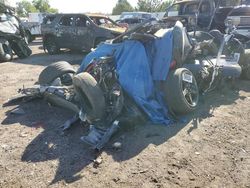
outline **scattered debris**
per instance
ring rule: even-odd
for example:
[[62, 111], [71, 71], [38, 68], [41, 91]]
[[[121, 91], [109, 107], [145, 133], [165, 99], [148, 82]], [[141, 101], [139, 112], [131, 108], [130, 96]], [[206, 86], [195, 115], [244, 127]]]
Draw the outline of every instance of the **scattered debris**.
[[120, 142], [116, 142], [112, 145], [113, 149], [118, 150], [120, 150], [122, 147], [122, 143]]
[[150, 170], [147, 169], [139, 171], [140, 174], [143, 174], [149, 171]]
[[175, 173], [172, 171], [168, 170], [168, 174], [170, 175], [174, 175]]
[[68, 120], [61, 126], [63, 128], [63, 132], [64, 131], [70, 128], [73, 124], [79, 120], [79, 117], [77, 113], [76, 115], [75, 115]]
[[196, 155], [200, 155], [200, 153], [199, 152], [195, 152]]
[[24, 132], [19, 135], [19, 136], [23, 138], [27, 137], [28, 135], [28, 133], [26, 132]]
[[98, 128], [92, 125], [91, 127], [90, 125], [90, 130], [88, 135], [86, 136], [81, 137], [81, 140], [90, 145], [94, 147], [94, 149], [101, 150], [104, 146], [109, 140], [114, 133], [118, 130], [119, 126], [119, 121], [114, 121], [111, 127], [107, 129], [104, 129]]
[[246, 150], [245, 151], [242, 147], [241, 150], [245, 153], [247, 153]]
[[2, 144], [1, 147], [3, 149], [6, 151], [10, 149], [10, 146], [6, 145], [7, 144]]
[[119, 179], [121, 178], [118, 177], [111, 179], [116, 183], [121, 180]]
[[191, 181], [195, 181], [195, 178], [191, 177], [188, 179]]
[[93, 160], [93, 164], [94, 162], [93, 166], [96, 168], [101, 164], [102, 164], [103, 161], [101, 157], [96, 158], [98, 159]]

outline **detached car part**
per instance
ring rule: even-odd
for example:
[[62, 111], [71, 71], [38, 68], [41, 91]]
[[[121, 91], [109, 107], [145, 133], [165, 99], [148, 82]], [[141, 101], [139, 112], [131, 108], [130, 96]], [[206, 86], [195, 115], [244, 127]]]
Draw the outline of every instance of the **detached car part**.
[[[64, 81], [67, 74], [75, 74], [76, 72], [72, 66], [68, 62], [64, 61], [61, 61], [54, 63], [48, 66], [44, 69], [43, 70], [40, 74], [38, 80], [39, 84], [44, 85], [50, 85], [56, 78], [60, 78], [61, 80], [61, 82], [65, 83]], [[70, 81], [69, 79], [69, 85], [72, 85], [72, 80]], [[63, 85], [68, 85], [67, 83]]]

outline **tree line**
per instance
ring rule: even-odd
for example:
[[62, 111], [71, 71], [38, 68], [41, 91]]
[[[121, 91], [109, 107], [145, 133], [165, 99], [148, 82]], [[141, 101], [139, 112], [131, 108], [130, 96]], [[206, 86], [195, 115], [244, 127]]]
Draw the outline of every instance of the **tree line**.
[[[127, 0], [118, 0], [118, 1], [112, 12], [113, 15], [118, 15], [125, 11], [134, 11], [155, 12], [160, 12], [165, 11], [166, 7], [170, 5], [170, 0], [165, 1], [161, 0], [138, 0], [137, 6], [136, 7], [132, 7]], [[31, 2], [27, 0], [23, 0], [17, 3], [16, 11], [18, 16], [23, 17], [27, 17], [29, 13], [42, 12], [52, 13], [56, 13], [59, 11], [56, 9], [51, 7], [49, 3], [49, 0], [34, 0]]]
[[[113, 9], [112, 14], [114, 15], [118, 15], [122, 13], [123, 12], [139, 11], [148, 12], [165, 12], [167, 7], [171, 5], [174, 1], [174, 0], [138, 0], [137, 5], [136, 7], [132, 7], [127, 0], [118, 0], [117, 4], [116, 5]], [[241, 0], [220, 0], [220, 5], [223, 6], [235, 6], [240, 4]], [[175, 0], [176, 2], [180, 1], [182, 0]]]
[[123, 12], [139, 11], [148, 12], [164, 12], [169, 5], [170, 5], [172, 1], [170, 0], [165, 1], [161, 0], [138, 0], [137, 5], [136, 7], [132, 7], [128, 1], [126, 0], [118, 0], [117, 4], [116, 5], [113, 9], [112, 14], [114, 15], [118, 15], [122, 13]]
[[[118, 0], [117, 3], [113, 9], [112, 12], [113, 15], [119, 15], [123, 12], [141, 11], [146, 12], [162, 12], [166, 11], [166, 8], [174, 1], [172, 0], [138, 0], [136, 7], [132, 7], [130, 3], [126, 0]], [[57, 13], [59, 11], [56, 9], [51, 7], [49, 3], [49, 0], [34, 0], [31, 2], [27, 0], [23, 0], [17, 3], [16, 11], [19, 17], [24, 17], [28, 16], [28, 13], [41, 12], [53, 13]], [[234, 6], [239, 4], [241, 0], [221, 0], [221, 4], [225, 6]], [[3, 1], [5, 0], [0, 0], [0, 2]]]
[[34, 0], [31, 2], [27, 0], [23, 0], [19, 2], [17, 2], [16, 12], [18, 16], [23, 17], [27, 17], [29, 13], [41, 12], [54, 13], [58, 13], [58, 9], [52, 8], [49, 3], [49, 0]]

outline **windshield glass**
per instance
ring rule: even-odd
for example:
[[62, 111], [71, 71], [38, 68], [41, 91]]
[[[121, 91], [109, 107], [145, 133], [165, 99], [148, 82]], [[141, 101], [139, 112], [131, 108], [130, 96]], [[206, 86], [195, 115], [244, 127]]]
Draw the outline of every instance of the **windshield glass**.
[[176, 4], [170, 7], [169, 8], [167, 12], [167, 15], [170, 16], [178, 16], [180, 13], [180, 5], [178, 4]]

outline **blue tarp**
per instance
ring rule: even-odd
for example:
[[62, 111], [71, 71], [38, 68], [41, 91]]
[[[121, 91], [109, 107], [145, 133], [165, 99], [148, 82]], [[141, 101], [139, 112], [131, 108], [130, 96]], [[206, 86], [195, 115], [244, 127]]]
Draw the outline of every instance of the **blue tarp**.
[[116, 63], [116, 70], [119, 77], [119, 81], [122, 87], [134, 100], [144, 111], [148, 116], [150, 120], [154, 123], [161, 124], [169, 124], [173, 121], [168, 117], [167, 108], [163, 102], [161, 92], [156, 88], [157, 82], [161, 81], [166, 79], [172, 59], [172, 31], [168, 31], [162, 38], [158, 38], [144, 45], [138, 41], [132, 40], [127, 40], [121, 43], [113, 44], [101, 44], [97, 49], [86, 56], [83, 61], [78, 71], [79, 72], [83, 72], [93, 58], [97, 59], [103, 56], [112, 55], [115, 49], [114, 55]]

